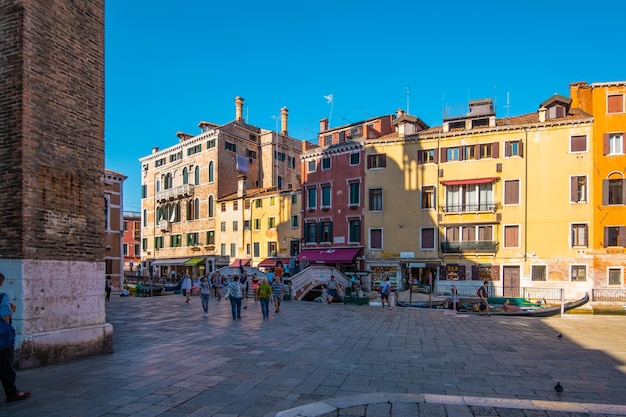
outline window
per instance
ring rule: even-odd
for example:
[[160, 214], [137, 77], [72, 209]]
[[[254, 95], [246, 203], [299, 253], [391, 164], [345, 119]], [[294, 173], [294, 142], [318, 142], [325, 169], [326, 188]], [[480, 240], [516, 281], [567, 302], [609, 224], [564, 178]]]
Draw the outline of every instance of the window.
[[276, 200], [275, 196], [273, 196], [269, 198], [269, 206], [275, 206]]
[[520, 203], [520, 193], [519, 180], [506, 180], [504, 183], [504, 205], [515, 205]]
[[236, 249], [236, 243], [231, 243], [230, 246], [230, 257], [232, 257], [232, 258], [236, 257], [237, 252]]
[[220, 255], [223, 256], [227, 256], [226, 251], [226, 244], [224, 243], [223, 242], [220, 246]]
[[306, 224], [305, 222], [304, 233], [304, 237], [305, 243], [316, 243], [317, 241], [317, 223], [313, 222], [307, 222]]
[[579, 135], [575, 136], [571, 136], [570, 141], [570, 152], [586, 152], [587, 150], [587, 139], [586, 135]]
[[248, 157], [250, 159], [257, 159], [257, 155], [256, 151], [250, 150], [251, 149], [246, 149], [246, 157]]
[[225, 141], [225, 149], [234, 152], [236, 152], [236, 144]]
[[605, 135], [604, 146], [604, 155], [620, 155], [624, 153], [624, 133], [612, 133]]
[[476, 147], [474, 146], [465, 146], [463, 149], [464, 153], [463, 154], [464, 160], [471, 160], [476, 159], [476, 157], [475, 153]]
[[284, 187], [284, 181], [282, 176], [277, 176], [277, 188], [278, 190], [282, 190]]
[[209, 162], [208, 171], [208, 181], [210, 182], [214, 182], [214, 162], [212, 161]]
[[123, 245], [123, 256], [128, 256], [128, 245], [129, 244], [125, 243]]
[[250, 230], [250, 226], [251, 222], [250, 220], [244, 220], [243, 223], [243, 230]]
[[268, 242], [268, 256], [271, 257], [276, 257], [277, 255], [277, 242]]
[[251, 249], [251, 246], [248, 242], [246, 245], [246, 253], [249, 257]]
[[369, 211], [383, 211], [383, 199], [382, 188], [369, 189]]
[[233, 202], [233, 211], [238, 211], [238, 201], [236, 200], [234, 201]]
[[214, 216], [214, 198], [211, 194], [208, 199], [208, 216], [209, 218], [213, 218]]
[[607, 180], [603, 180], [603, 205], [621, 205], [626, 203], [626, 188], [624, 184], [626, 180], [622, 179], [609, 179]]
[[351, 153], [350, 156], [350, 165], [352, 166], [359, 165], [360, 163], [360, 153]]
[[249, 210], [251, 206], [250, 200], [249, 199], [245, 199], [244, 202], [244, 210]]
[[221, 212], [225, 212], [226, 210], [226, 203], [224, 202], [223, 201], [220, 205]]
[[316, 188], [314, 187], [310, 187], [312, 188], [308, 188], [307, 193], [308, 198], [307, 201], [307, 209], [315, 209], [316, 207]]
[[124, 231], [128, 231], [129, 229], [129, 225], [128, 221], [124, 221], [123, 224], [123, 229]]
[[369, 232], [370, 235], [369, 238], [370, 249], [375, 250], [383, 250], [382, 229], [378, 228], [375, 229], [370, 229]]
[[570, 176], [570, 202], [583, 203], [587, 201], [587, 176]]
[[616, 94], [614, 95], [607, 95], [607, 113], [624, 113], [624, 94]]
[[512, 248], [519, 247], [519, 225], [509, 225], [504, 227], [504, 247], [508, 248]]
[[320, 239], [319, 239], [321, 243], [331, 243], [333, 238], [332, 227], [332, 221], [327, 220], [325, 221], [320, 222]]
[[143, 222], [143, 227], [147, 227], [148, 225], [147, 213], [147, 209], [144, 209], [142, 218]]
[[322, 208], [329, 208], [331, 205], [331, 186], [329, 185], [323, 185], [321, 189], [322, 193], [321, 209]]
[[437, 159], [436, 158], [437, 154], [435, 150], [433, 149], [429, 149], [431, 150], [419, 150], [417, 153], [417, 163], [420, 164], [433, 163], [437, 163]]
[[356, 182], [351, 182], [353, 183], [349, 183], [349, 205], [352, 206], [358, 206], [360, 203], [360, 183]]
[[193, 232], [195, 233], [188, 233], [187, 236], [187, 246], [194, 246], [198, 245], [199, 241], [197, 232]]
[[349, 235], [348, 239], [349, 243], [360, 243], [361, 235], [361, 223], [360, 219], [350, 219], [349, 222]]
[[534, 281], [547, 281], [547, 277], [546, 270], [547, 269], [546, 265], [532, 265], [531, 270], [531, 280]]
[[233, 229], [231, 229], [235, 232], [238, 231], [238, 221], [233, 221], [233, 225], [232, 223]]
[[155, 167], [159, 167], [165, 165], [166, 163], [166, 158], [162, 158], [155, 161]]
[[572, 224], [571, 228], [572, 234], [571, 247], [588, 247], [588, 224]]
[[458, 161], [460, 157], [459, 156], [459, 147], [453, 147], [451, 148], [447, 148], [446, 151], [446, 160], [449, 161]]
[[295, 168], [295, 158], [291, 156], [288, 156], [287, 158], [288, 164], [288, 168]]
[[255, 208], [262, 208], [262, 199], [256, 199], [255, 202]]
[[308, 172], [315, 172], [316, 170], [316, 162], [315, 160], [311, 160], [310, 162], [309, 160], [307, 167], [308, 165]]
[[294, 205], [298, 204], [298, 194], [292, 194], [291, 197], [291, 204]]
[[520, 140], [516, 141], [505, 142], [505, 157], [519, 156], [523, 156], [523, 142]]
[[260, 243], [258, 242], [254, 242], [253, 245], [253, 257], [257, 257], [256, 258], [260, 257]]
[[327, 170], [331, 168], [331, 161], [330, 157], [325, 157], [321, 159], [322, 170]]
[[215, 231], [211, 230], [206, 232], [206, 244], [209, 245], [214, 245], [215, 243]]
[[187, 220], [194, 220], [199, 218], [199, 200], [198, 198], [188, 201], [187, 206]]
[[585, 282], [586, 280], [586, 272], [587, 266], [585, 265], [571, 265], [571, 280], [572, 282], [577, 281], [581, 282], [579, 281]]
[[187, 149], [187, 155], [190, 156], [195, 154], [201, 152], [202, 148], [202, 146], [203, 145], [199, 144], [198, 145], [191, 147]]
[[147, 238], [143, 238], [145, 239], [142, 239], [142, 248], [144, 251], [147, 250], [148, 243], [148, 239]]
[[207, 141], [207, 149], [210, 149], [215, 147], [216, 145], [216, 139], [211, 139]]
[[435, 186], [423, 186], [421, 193], [421, 209], [435, 209]]
[[604, 247], [626, 247], [626, 226], [610, 226], [604, 228]]
[[294, 229], [299, 227], [299, 216], [297, 215], [291, 215], [290, 220], [290, 226], [293, 230]]
[[274, 154], [275, 159], [279, 161], [285, 161], [286, 159], [286, 154], [283, 152], [275, 151]]
[[622, 269], [620, 268], [609, 268], [608, 271], [608, 285], [621, 285], [622, 279], [621, 274], [622, 276]]
[[269, 217], [268, 220], [268, 228], [271, 229], [275, 229], [276, 227], [276, 217]]
[[490, 211], [494, 209], [493, 194], [493, 183], [483, 183], [479, 184], [446, 185], [446, 191], [445, 212], [467, 212]]
[[164, 247], [164, 242], [163, 236], [158, 236], [160, 237], [155, 237], [155, 249], [160, 249]]
[[227, 231], [226, 230], [226, 222], [221, 222], [220, 229], [223, 232]]
[[386, 167], [386, 154], [374, 154], [368, 156], [368, 169], [375, 169], [382, 168]]
[[421, 241], [420, 249], [425, 250], [435, 250], [435, 228], [430, 227], [428, 228], [421, 228], [421, 237], [420, 241]]
[[254, 219], [253, 222], [253, 229], [256, 230], [260, 230], [260, 219]]
[[141, 255], [140, 246], [139, 244], [135, 244], [134, 247], [134, 254], [135, 256], [139, 256]]

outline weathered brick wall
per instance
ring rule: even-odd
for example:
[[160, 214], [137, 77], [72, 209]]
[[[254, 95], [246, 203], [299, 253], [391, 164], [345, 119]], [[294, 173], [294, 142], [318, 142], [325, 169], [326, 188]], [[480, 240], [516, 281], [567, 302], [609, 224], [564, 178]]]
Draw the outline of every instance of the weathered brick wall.
[[0, 0], [0, 154], [0, 169], [3, 179], [3, 191], [0, 195], [0, 226], [4, 232], [0, 237], [0, 258], [103, 261], [103, 213], [104, 132], [104, 0], [57, 0], [53, 2], [29, 0]]

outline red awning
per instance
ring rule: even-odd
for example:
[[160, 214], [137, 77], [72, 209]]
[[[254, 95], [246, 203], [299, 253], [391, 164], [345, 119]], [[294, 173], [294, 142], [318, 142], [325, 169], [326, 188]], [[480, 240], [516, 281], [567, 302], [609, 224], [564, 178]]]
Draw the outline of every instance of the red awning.
[[309, 264], [318, 263], [351, 263], [361, 248], [340, 248], [336, 249], [305, 249], [300, 252], [297, 258], [301, 260], [305, 255]]
[[489, 183], [495, 182], [497, 178], [493, 177], [491, 178], [487, 178], [469, 179], [455, 180], [445, 181], [441, 181], [441, 184], [446, 186], [455, 185], [478, 184]]
[[262, 268], [273, 268], [276, 266], [276, 262], [280, 260], [283, 264], [284, 265], [288, 265], [290, 261], [290, 259], [286, 258], [267, 258], [260, 262], [257, 266], [257, 267]]
[[250, 259], [236, 259], [228, 266], [233, 267], [239, 267], [239, 261], [243, 262], [242, 263], [242, 266], [249, 266], [250, 262]]

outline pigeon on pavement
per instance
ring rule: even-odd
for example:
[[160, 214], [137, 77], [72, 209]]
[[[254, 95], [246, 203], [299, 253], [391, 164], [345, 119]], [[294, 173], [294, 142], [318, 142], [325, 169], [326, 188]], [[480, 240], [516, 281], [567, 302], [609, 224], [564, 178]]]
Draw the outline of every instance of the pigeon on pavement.
[[564, 338], [563, 337], [563, 336], [560, 332], [560, 335], [559, 333], [557, 337], [560, 339]]
[[554, 388], [558, 396], [560, 396], [564, 390], [562, 384], [561, 386], [560, 382], [557, 382], [557, 383]]

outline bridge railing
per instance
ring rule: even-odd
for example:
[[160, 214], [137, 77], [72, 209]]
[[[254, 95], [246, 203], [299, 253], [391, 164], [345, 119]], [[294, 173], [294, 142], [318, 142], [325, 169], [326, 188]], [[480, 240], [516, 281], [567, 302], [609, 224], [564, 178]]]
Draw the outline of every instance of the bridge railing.
[[[294, 295], [294, 299], [300, 299], [310, 289], [316, 287], [320, 284], [328, 282], [331, 275], [334, 276], [338, 284], [337, 293], [343, 298], [345, 294], [345, 288], [349, 286], [350, 282], [347, 277], [334, 267], [322, 266], [309, 266], [297, 274], [291, 277], [291, 290]], [[304, 293], [298, 294], [298, 292], [304, 290]]]

